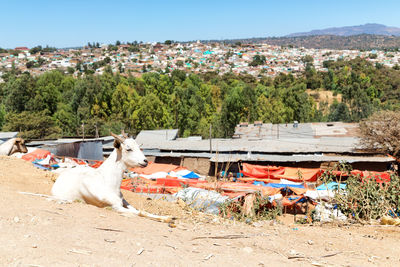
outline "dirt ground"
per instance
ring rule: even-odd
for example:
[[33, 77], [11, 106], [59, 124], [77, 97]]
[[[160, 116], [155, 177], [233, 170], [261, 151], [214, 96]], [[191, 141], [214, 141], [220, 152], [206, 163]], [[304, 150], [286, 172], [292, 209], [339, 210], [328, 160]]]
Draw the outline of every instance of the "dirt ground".
[[125, 217], [116, 212], [106, 208], [102, 209], [82, 203], [60, 204], [42, 197], [22, 194], [18, 191], [49, 194], [52, 184], [53, 174], [33, 167], [30, 163], [14, 158], [0, 157], [0, 266], [400, 266], [400, 228], [391, 226], [336, 226], [332, 225], [314, 226], [293, 224], [291, 216], [285, 218], [286, 223], [258, 223], [254, 226], [220, 219], [214, 216], [184, 210], [178, 204], [161, 201], [149, 200], [145, 197], [127, 191], [123, 192], [128, 201], [136, 207], [159, 214], [168, 214], [177, 217], [176, 228], [171, 227], [166, 224], [139, 217]]

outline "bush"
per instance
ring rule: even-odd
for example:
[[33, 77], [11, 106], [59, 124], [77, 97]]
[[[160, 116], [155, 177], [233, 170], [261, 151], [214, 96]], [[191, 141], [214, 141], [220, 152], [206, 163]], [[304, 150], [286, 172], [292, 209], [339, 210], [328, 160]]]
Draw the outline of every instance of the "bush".
[[271, 220], [275, 218], [283, 213], [282, 206], [275, 207], [269, 202], [267, 197], [263, 197], [260, 193], [256, 193], [255, 198], [253, 204], [252, 211], [253, 211], [251, 215], [246, 215], [244, 209], [244, 202], [245, 202], [244, 198], [237, 200], [232, 200], [227, 202], [220, 206], [221, 215], [226, 218], [233, 219], [241, 221], [254, 220]]
[[400, 211], [400, 178], [396, 175], [392, 175], [390, 182], [385, 184], [377, 182], [375, 178], [367, 179], [369, 180], [363, 179], [357, 176], [351, 175], [347, 181], [347, 187], [346, 194], [336, 194], [336, 200], [343, 213], [359, 221], [364, 220], [368, 221], [372, 219], [378, 219], [385, 215], [394, 215], [399, 216], [398, 212]]
[[[338, 208], [349, 218], [355, 219], [357, 221], [369, 221], [374, 219], [378, 219], [385, 215], [399, 216], [400, 208], [400, 179], [398, 175], [392, 173], [390, 182], [384, 183], [378, 183], [375, 177], [367, 178], [356, 175], [350, 174], [347, 179], [346, 182], [346, 190], [341, 192], [340, 188], [333, 201], [338, 205]], [[322, 177], [323, 182], [336, 181], [340, 183], [344, 181], [341, 178], [333, 175], [328, 170]], [[341, 164], [337, 169], [344, 173], [350, 173], [351, 169], [348, 165]]]

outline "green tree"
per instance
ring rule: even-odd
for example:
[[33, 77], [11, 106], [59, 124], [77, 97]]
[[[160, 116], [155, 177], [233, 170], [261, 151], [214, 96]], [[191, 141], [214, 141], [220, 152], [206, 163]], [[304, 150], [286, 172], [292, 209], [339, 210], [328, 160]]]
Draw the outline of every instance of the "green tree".
[[254, 59], [249, 63], [249, 66], [254, 66], [265, 65], [266, 63], [266, 59], [264, 55], [256, 55], [252, 58]]
[[30, 75], [25, 74], [17, 78], [15, 76], [11, 77], [5, 85], [3, 89], [4, 93], [4, 101], [6, 110], [10, 112], [14, 112], [18, 113], [24, 111], [28, 106], [28, 101], [35, 96], [34, 95], [35, 82]]
[[302, 57], [301, 60], [305, 65], [310, 64], [312, 64], [314, 61], [313, 57], [310, 55], [306, 55]]
[[233, 135], [235, 126], [244, 118], [245, 110], [245, 106], [243, 101], [243, 90], [241, 86], [237, 85], [230, 90], [226, 96], [223, 102], [221, 112], [221, 124], [223, 128], [225, 138]]
[[340, 103], [336, 101], [329, 107], [330, 111], [328, 118], [329, 121], [340, 121], [347, 122], [351, 121], [351, 116], [350, 111], [348, 107], [345, 103]]
[[136, 109], [140, 100], [140, 96], [138, 94], [135, 89], [124, 83], [117, 84], [117, 86], [112, 96], [111, 102], [112, 110], [113, 117], [127, 125], [130, 129], [134, 127], [131, 120], [131, 115]]
[[257, 100], [257, 110], [258, 120], [275, 124], [280, 123], [284, 123], [289, 121], [288, 115], [284, 104], [279, 98], [266, 98], [264, 95], [260, 95]]
[[5, 121], [6, 112], [5, 107], [3, 104], [0, 104], [0, 130], [1, 130], [3, 125]]
[[61, 132], [63, 136], [68, 136], [77, 134], [76, 133], [76, 129], [78, 128], [78, 124], [76, 116], [71, 107], [67, 104], [63, 103], [59, 103], [57, 107], [57, 111], [54, 113], [53, 118], [54, 121], [56, 126], [61, 129]]
[[19, 131], [22, 138], [29, 139], [40, 139], [55, 138], [59, 137], [61, 131], [55, 124], [52, 118], [48, 115], [46, 111], [34, 112], [24, 111], [20, 113], [7, 113], [5, 120], [6, 122], [3, 128], [6, 131]]
[[138, 104], [138, 108], [135, 110], [131, 116], [131, 119], [137, 133], [142, 130], [149, 130], [156, 129], [169, 128], [171, 124], [172, 120], [171, 116], [168, 112], [165, 107], [156, 95], [151, 93], [141, 98]]

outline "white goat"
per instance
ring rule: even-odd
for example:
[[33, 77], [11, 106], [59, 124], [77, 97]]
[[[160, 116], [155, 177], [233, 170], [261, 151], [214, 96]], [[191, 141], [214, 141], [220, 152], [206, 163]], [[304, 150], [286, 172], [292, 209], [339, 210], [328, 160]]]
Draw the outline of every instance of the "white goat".
[[112, 133], [110, 134], [115, 138], [114, 143], [115, 148], [108, 158], [103, 163], [100, 167], [96, 169], [82, 166], [65, 170], [59, 176], [52, 188], [52, 194], [55, 198], [66, 201], [82, 200], [89, 204], [101, 207], [111, 206], [115, 210], [121, 212], [133, 213], [139, 216], [151, 218], [151, 219], [164, 222], [171, 222], [172, 218], [167, 216], [160, 216], [151, 214], [144, 211], [140, 211], [131, 206], [123, 197], [120, 188], [123, 177], [124, 170], [130, 167], [146, 167], [148, 163], [146, 158], [135, 141], [127, 136], [123, 133], [123, 138]]
[[27, 148], [26, 148], [24, 139], [20, 138], [12, 138], [8, 140], [0, 145], [0, 155], [4, 155], [9, 156], [17, 152], [26, 153], [28, 152]]

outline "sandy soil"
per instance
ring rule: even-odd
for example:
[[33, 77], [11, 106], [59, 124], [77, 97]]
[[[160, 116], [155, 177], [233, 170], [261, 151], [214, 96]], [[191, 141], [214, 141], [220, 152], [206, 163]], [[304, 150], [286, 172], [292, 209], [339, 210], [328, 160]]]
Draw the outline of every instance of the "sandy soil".
[[269, 222], [252, 226], [241, 223], [222, 220], [213, 216], [208, 216], [182, 209], [178, 204], [150, 200], [129, 192], [123, 192], [129, 202], [138, 208], [160, 214], [168, 214], [178, 217], [175, 229], [166, 224], [139, 217], [125, 217], [107, 208], [102, 209], [82, 203], [60, 204], [42, 197], [20, 194], [19, 191], [45, 194], [49, 194], [52, 183], [53, 174], [35, 168], [29, 163], [14, 158], [0, 157], [0, 266], [7, 266], [400, 266], [400, 228], [388, 226], [335, 226], [331, 225], [315, 226], [292, 224], [292, 217], [286, 217], [285, 224]]

